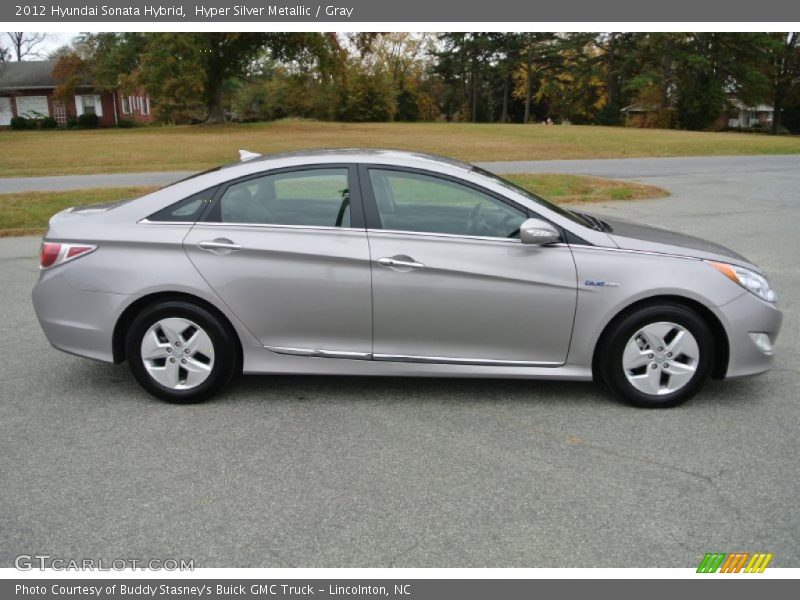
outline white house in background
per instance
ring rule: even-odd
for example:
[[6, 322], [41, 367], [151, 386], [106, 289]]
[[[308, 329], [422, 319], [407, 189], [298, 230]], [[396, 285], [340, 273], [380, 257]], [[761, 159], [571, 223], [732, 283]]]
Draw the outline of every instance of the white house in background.
[[727, 116], [727, 126], [730, 128], [747, 129], [747, 128], [760, 127], [766, 129], [772, 126], [774, 117], [774, 107], [766, 104], [760, 104], [753, 106], [749, 106], [735, 98], [729, 101], [731, 108]]
[[0, 126], [9, 126], [12, 117], [18, 116], [34, 118], [39, 117], [53, 117], [61, 127], [66, 125], [68, 119], [86, 113], [97, 114], [99, 126], [114, 126], [121, 120], [129, 120], [144, 123], [149, 123], [152, 117], [149, 97], [141, 91], [138, 95], [123, 94], [121, 90], [110, 91], [97, 91], [89, 81], [78, 87], [72, 101], [64, 103], [54, 99], [53, 93], [58, 84], [51, 76], [56, 60], [38, 61], [7, 62], [0, 64]]
[[[774, 109], [771, 105], [761, 104], [750, 106], [736, 98], [728, 98], [727, 107], [717, 119], [711, 128], [716, 130], [731, 129], [747, 129], [757, 127], [768, 130], [772, 125], [774, 117]], [[626, 126], [645, 128], [657, 126], [658, 106], [642, 103], [636, 103], [625, 107], [620, 111]]]

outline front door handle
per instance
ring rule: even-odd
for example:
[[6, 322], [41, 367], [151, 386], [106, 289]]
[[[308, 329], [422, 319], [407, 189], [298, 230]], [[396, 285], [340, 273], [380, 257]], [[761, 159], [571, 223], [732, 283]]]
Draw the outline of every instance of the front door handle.
[[389, 267], [410, 268], [417, 269], [426, 267], [424, 264], [417, 262], [412, 259], [404, 257], [402, 258], [397, 258], [385, 257], [377, 259], [377, 263], [383, 266]]
[[213, 251], [236, 251], [241, 250], [242, 246], [231, 241], [231, 240], [223, 238], [217, 238], [217, 239], [198, 242], [197, 245], [201, 249]]

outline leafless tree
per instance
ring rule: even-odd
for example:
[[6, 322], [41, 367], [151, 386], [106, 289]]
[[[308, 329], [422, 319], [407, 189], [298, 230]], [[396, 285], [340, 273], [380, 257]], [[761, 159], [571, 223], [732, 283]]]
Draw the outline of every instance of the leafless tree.
[[43, 58], [45, 54], [40, 47], [48, 38], [48, 33], [44, 32], [5, 32], [11, 43], [12, 57], [19, 61], [27, 59]]

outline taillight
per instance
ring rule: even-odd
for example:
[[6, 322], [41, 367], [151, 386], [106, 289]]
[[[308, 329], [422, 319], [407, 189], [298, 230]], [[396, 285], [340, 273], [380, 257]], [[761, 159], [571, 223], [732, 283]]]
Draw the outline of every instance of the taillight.
[[96, 245], [84, 244], [71, 244], [63, 243], [43, 242], [40, 251], [40, 268], [45, 269], [55, 266], [74, 259], [94, 251], [97, 247]]
[[58, 258], [61, 248], [61, 244], [55, 243], [45, 242], [41, 244], [40, 255], [40, 268], [47, 268], [53, 265]]

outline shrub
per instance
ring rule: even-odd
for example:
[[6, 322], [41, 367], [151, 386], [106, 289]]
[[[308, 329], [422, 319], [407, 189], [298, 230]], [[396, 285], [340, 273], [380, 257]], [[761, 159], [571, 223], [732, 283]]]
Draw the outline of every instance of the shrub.
[[344, 121], [359, 122], [376, 122], [393, 120], [396, 110], [394, 89], [385, 74], [381, 72], [372, 73], [357, 65], [350, 72], [347, 81], [341, 82], [339, 90], [339, 103], [337, 107], [337, 118]]
[[133, 128], [137, 126], [136, 122], [132, 120], [128, 119], [120, 119], [117, 123], [117, 127], [120, 128]]
[[57, 128], [58, 124], [54, 117], [43, 117], [39, 122], [39, 129], [53, 129]]
[[69, 129], [75, 129], [79, 127], [79, 121], [77, 117], [71, 116], [67, 118], [66, 127]]
[[35, 128], [35, 121], [27, 118], [17, 116], [19, 117], [12, 117], [10, 121], [10, 125], [12, 129], [17, 130], [26, 130]]
[[98, 118], [96, 114], [85, 113], [78, 116], [78, 124], [81, 128], [90, 129], [96, 128], [98, 125]]

